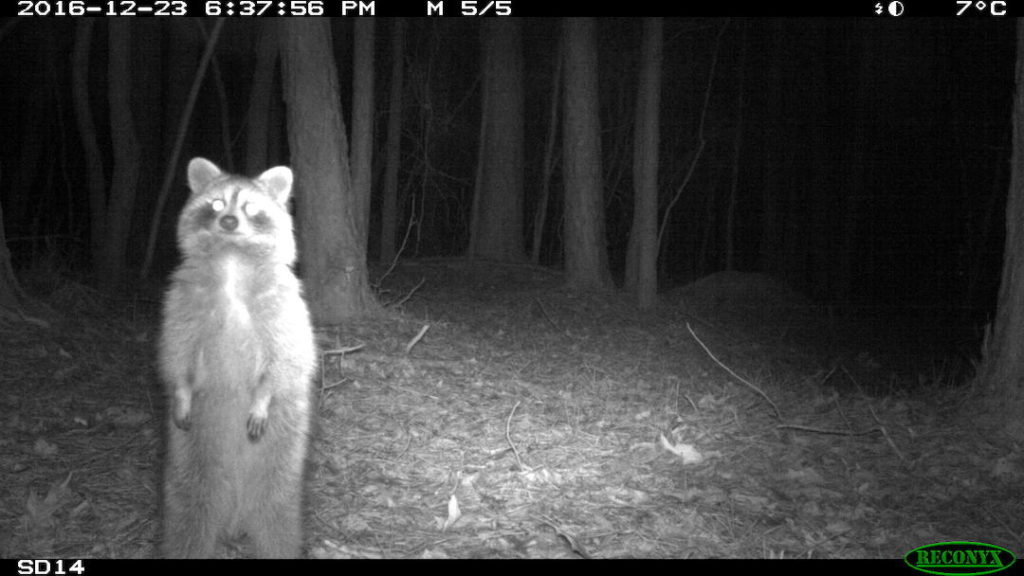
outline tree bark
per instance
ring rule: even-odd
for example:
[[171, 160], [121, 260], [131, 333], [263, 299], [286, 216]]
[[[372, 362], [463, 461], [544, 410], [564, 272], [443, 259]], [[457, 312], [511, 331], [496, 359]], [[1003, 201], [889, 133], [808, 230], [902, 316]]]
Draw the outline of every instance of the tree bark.
[[573, 289], [594, 290], [606, 290], [612, 287], [607, 255], [604, 217], [603, 184], [601, 168], [601, 139], [598, 96], [596, 22], [593, 18], [568, 18], [564, 20], [565, 70], [565, 108], [563, 138], [565, 158], [563, 165], [565, 184], [565, 268], [567, 285]]
[[109, 294], [115, 294], [124, 289], [126, 278], [126, 261], [125, 257], [139, 173], [139, 147], [131, 107], [131, 62], [130, 44], [132, 20], [115, 18], [107, 20], [109, 31], [109, 54], [108, 70], [110, 114], [114, 165], [107, 203], [105, 235], [100, 258], [97, 264], [98, 283], [101, 290]]
[[534, 217], [533, 239], [531, 249], [531, 261], [539, 265], [544, 229], [546, 225], [551, 186], [551, 178], [555, 164], [555, 154], [558, 131], [558, 118], [559, 104], [561, 99], [564, 55], [563, 44], [560, 40], [556, 56], [556, 64], [553, 72], [551, 97], [549, 105], [549, 117], [548, 132], [543, 163], [541, 192]]
[[1002, 277], [991, 335], [983, 352], [983, 363], [979, 371], [982, 382], [988, 393], [988, 405], [995, 417], [993, 421], [997, 422], [1009, 435], [1018, 440], [1024, 439], [1024, 348], [1020, 344], [1024, 337], [1024, 231], [1020, 224], [1024, 219], [1024, 20], [1018, 20], [1017, 28], [1016, 89], [1013, 116], [1013, 142], [1010, 186], [1007, 197], [1006, 232]]
[[520, 19], [497, 18], [483, 20], [480, 30], [483, 49], [483, 99], [479, 173], [475, 192], [469, 254], [502, 260], [517, 261], [525, 259], [523, 243], [523, 162], [524, 122], [523, 63]]
[[247, 113], [246, 161], [245, 165], [248, 174], [257, 174], [269, 165], [268, 142], [270, 135], [270, 112], [277, 58], [278, 48], [274, 25], [269, 20], [260, 20], [257, 25], [257, 51], [255, 69], [249, 96], [249, 107]]
[[158, 170], [141, 170], [141, 160], [160, 159], [163, 151], [163, 116], [156, 112], [164, 105], [163, 72], [163, 51], [148, 46], [155, 38], [159, 38], [166, 20], [158, 18], [141, 18], [133, 21], [130, 64], [131, 76], [130, 100], [133, 108], [137, 113], [132, 115], [133, 129], [136, 141], [136, 173], [128, 215], [128, 228], [124, 233], [134, 241], [126, 241], [125, 269], [137, 270], [140, 263], [145, 257], [144, 244], [134, 240], [141, 233], [136, 223], [148, 220], [148, 213], [134, 214], [134, 206], [153, 206], [157, 200], [163, 174]]
[[90, 212], [90, 252], [94, 263], [98, 263], [101, 257], [103, 243], [105, 236], [105, 205], [106, 182], [102, 159], [98, 144], [98, 139], [90, 105], [89, 89], [89, 74], [90, 42], [96, 18], [80, 18], [76, 22], [75, 42], [72, 57], [72, 88], [74, 111], [79, 134], [82, 142], [86, 175], [86, 188], [88, 192]]
[[759, 249], [759, 267], [761, 271], [776, 274], [782, 271], [782, 240], [785, 221], [782, 208], [784, 194], [779, 175], [783, 171], [784, 161], [774, 142], [788, 141], [783, 117], [782, 96], [784, 84], [781, 63], [787, 61], [788, 54], [782, 52], [782, 40], [785, 34], [783, 21], [773, 21], [763, 25], [767, 26], [766, 39], [767, 49], [772, 56], [765, 74], [767, 79], [764, 99], [771, 118], [764, 120], [765, 126], [760, 144], [763, 151], [761, 194], [762, 215]]
[[741, 22], [740, 47], [738, 62], [738, 72], [735, 123], [735, 131], [733, 137], [733, 150], [730, 177], [730, 188], [726, 213], [725, 234], [725, 270], [736, 270], [736, 253], [735, 243], [736, 233], [735, 229], [737, 200], [740, 172], [740, 161], [742, 145], [744, 110], [745, 66], [746, 56], [746, 24]]
[[627, 263], [626, 288], [633, 293], [640, 308], [651, 308], [657, 300], [657, 265], [658, 249], [657, 238], [658, 182], [660, 128], [659, 118], [660, 106], [663, 22], [661, 18], [645, 18], [643, 24], [643, 38], [640, 79], [638, 86], [634, 136], [633, 171], [634, 193], [634, 212], [627, 253]]
[[374, 59], [375, 31], [373, 18], [356, 18], [354, 26], [352, 144], [352, 181], [355, 204], [354, 208], [356, 231], [362, 245], [367, 247], [370, 210], [374, 115]]
[[3, 213], [2, 204], [0, 204], [0, 313], [4, 310], [15, 312], [20, 309], [23, 296], [20, 286], [13, 272], [10, 253], [7, 247], [6, 237], [3, 222]]
[[404, 48], [405, 18], [395, 18], [393, 22], [392, 39], [392, 65], [386, 148], [387, 152], [381, 212], [380, 262], [389, 263], [396, 257], [396, 233], [398, 218], [398, 179], [401, 156], [402, 98], [404, 79]]
[[341, 111], [337, 72], [332, 52], [330, 21], [318, 18], [285, 18], [280, 21], [282, 70], [292, 167], [296, 175], [298, 228], [302, 251], [300, 258], [309, 306], [317, 324], [335, 324], [349, 317], [375, 312], [380, 308], [369, 289], [364, 246], [357, 231], [356, 205], [348, 159], [348, 148]]

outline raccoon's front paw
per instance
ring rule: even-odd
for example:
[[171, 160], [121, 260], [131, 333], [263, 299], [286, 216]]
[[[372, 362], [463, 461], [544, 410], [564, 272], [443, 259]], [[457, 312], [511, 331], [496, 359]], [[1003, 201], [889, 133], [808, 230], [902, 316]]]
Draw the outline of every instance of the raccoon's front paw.
[[173, 403], [172, 418], [176, 427], [185, 431], [189, 430], [191, 426], [191, 391], [180, 389], [176, 391]]
[[267, 419], [266, 413], [258, 414], [255, 410], [249, 413], [247, 424], [247, 434], [250, 441], [255, 442], [261, 438], [266, 429]]
[[191, 426], [191, 419], [189, 414], [180, 415], [176, 412], [173, 416], [173, 421], [176, 427], [184, 431], [188, 431]]
[[266, 393], [266, 389], [264, 388], [259, 390], [254, 394], [248, 415], [247, 426], [247, 433], [250, 440], [254, 442], [259, 440], [266, 430], [270, 403], [272, 398], [270, 394]]

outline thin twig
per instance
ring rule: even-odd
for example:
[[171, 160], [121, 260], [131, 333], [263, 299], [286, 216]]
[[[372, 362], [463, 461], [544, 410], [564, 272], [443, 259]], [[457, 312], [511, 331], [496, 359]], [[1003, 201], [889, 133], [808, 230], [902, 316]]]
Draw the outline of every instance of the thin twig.
[[553, 529], [557, 535], [564, 539], [569, 545], [572, 551], [584, 559], [592, 559], [592, 557], [582, 546], [578, 544], [576, 539], [552, 519], [543, 515], [537, 517], [539, 521], [547, 525]]
[[425, 282], [425, 276], [419, 281], [405, 296], [396, 302], [390, 304], [387, 306], [400, 306], [412, 296]]
[[[876, 423], [878, 429], [901, 461], [905, 461], [905, 457], [896, 445], [888, 433], [886, 428], [879, 419], [869, 400], [867, 403], [867, 407]], [[847, 376], [856, 386], [860, 393], [867, 398], [867, 395], [860, 384], [848, 370], [842, 365], [842, 370]]]
[[512, 450], [517, 462], [518, 467], [521, 471], [526, 469], [522, 462], [518, 451], [514, 443], [511, 438], [510, 431], [510, 424], [513, 416], [521, 401], [517, 401], [510, 413], [507, 419], [505, 433], [506, 439]]
[[557, 330], [559, 327], [554, 321], [548, 313], [539, 297], [535, 297], [534, 299], [538, 304], [542, 313], [544, 316], [552, 326], [554, 328]]
[[423, 326], [415, 337], [410, 340], [407, 344], [405, 348], [405, 353], [409, 354], [414, 346], [421, 340], [430, 327], [430, 325], [428, 324]]
[[377, 287], [382, 286], [384, 281], [387, 277], [395, 268], [399, 259], [405, 248], [412, 229], [415, 223], [415, 217], [410, 217], [403, 240], [389, 267], [381, 277], [377, 280]]
[[791, 429], [830, 435], [851, 436], [860, 436], [878, 432], [884, 435], [884, 431], [879, 427], [858, 431], [842, 430], [814, 427], [795, 424], [781, 424], [776, 427], [779, 429]]
[[879, 424], [878, 429], [901, 461], [905, 461], [906, 459], [893, 440], [887, 431], [886, 427], [881, 424], [870, 402], [867, 406], [872, 415], [874, 420]]
[[364, 342], [359, 344], [342, 348], [334, 348], [322, 351], [324, 356], [340, 355], [344, 356], [346, 354], [360, 350], [366, 347]]
[[780, 419], [782, 418], [780, 410], [777, 406], [766, 393], [756, 386], [740, 376], [735, 372], [719, 360], [701, 340], [695, 333], [687, 321], [686, 326], [691, 335], [710, 357], [716, 363], [736, 379], [756, 392], [764, 398], [771, 406], [774, 409], [776, 417]]
[[363, 343], [343, 348], [333, 348], [322, 352], [320, 356], [321, 365], [320, 372], [320, 394], [322, 395], [329, 390], [342, 384], [350, 379], [346, 378], [331, 384], [327, 384], [326, 379], [326, 363], [328, 358], [334, 356], [340, 356], [363, 349], [366, 345]]

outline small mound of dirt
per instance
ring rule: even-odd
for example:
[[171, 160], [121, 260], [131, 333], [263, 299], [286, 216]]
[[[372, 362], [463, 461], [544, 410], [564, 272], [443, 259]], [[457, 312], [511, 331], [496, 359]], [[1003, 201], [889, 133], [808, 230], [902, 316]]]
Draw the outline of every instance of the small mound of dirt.
[[784, 283], [765, 274], [731, 271], [722, 271], [707, 276], [669, 292], [666, 296], [667, 301], [678, 304], [699, 315], [709, 314], [729, 316], [731, 311], [750, 320], [752, 316], [761, 321], [786, 319], [791, 321], [794, 317], [816, 313], [814, 304]]

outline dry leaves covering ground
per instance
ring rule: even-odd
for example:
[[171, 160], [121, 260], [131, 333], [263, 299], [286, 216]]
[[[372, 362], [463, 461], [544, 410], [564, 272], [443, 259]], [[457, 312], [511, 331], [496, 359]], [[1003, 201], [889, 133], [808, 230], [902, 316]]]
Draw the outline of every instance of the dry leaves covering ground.
[[[921, 544], [945, 540], [976, 540], [1024, 551], [1024, 464], [1019, 448], [985, 437], [970, 426], [971, 387], [955, 383], [964, 363], [899, 351], [884, 338], [895, 329], [869, 320], [854, 324], [831, 316], [761, 275], [721, 273], [665, 295], [658, 309], [639, 313], [621, 295], [575, 294], [562, 289], [560, 274], [539, 268], [453, 260], [424, 260], [405, 264], [385, 280], [381, 300], [400, 301], [422, 279], [423, 285], [385, 317], [319, 330], [324, 367], [318, 381], [319, 415], [308, 471], [307, 555], [320, 558], [605, 558], [615, 557], [894, 558]], [[102, 302], [88, 290], [66, 283], [47, 298], [67, 318], [51, 327], [0, 324], [0, 557], [151, 557], [156, 553], [163, 402], [153, 368], [158, 302]], [[248, 555], [244, 539], [226, 548], [226, 556]]]

